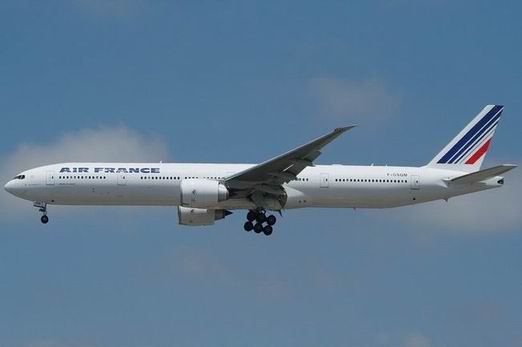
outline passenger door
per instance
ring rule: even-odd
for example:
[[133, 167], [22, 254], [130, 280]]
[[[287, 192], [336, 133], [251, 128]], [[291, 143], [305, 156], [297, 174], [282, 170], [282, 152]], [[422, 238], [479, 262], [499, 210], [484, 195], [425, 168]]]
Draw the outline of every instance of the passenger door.
[[416, 175], [411, 175], [410, 180], [411, 189], [414, 190], [419, 190], [420, 188], [420, 176]]
[[328, 188], [329, 186], [329, 174], [327, 173], [321, 173], [320, 176], [320, 187], [323, 188]]
[[127, 174], [118, 174], [117, 177], [117, 185], [120, 186], [125, 186], [127, 183]]
[[55, 185], [55, 172], [53, 171], [47, 171], [46, 174], [46, 185]]

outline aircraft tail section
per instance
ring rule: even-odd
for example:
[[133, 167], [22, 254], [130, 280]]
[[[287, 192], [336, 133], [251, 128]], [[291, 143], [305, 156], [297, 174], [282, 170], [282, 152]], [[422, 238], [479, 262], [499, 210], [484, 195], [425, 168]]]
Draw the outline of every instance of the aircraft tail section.
[[480, 170], [482, 163], [489, 148], [504, 107], [500, 105], [487, 105], [452, 141], [447, 144], [441, 152], [439, 152], [427, 166], [469, 172], [475, 172]]
[[464, 175], [451, 179], [452, 182], [462, 183], [466, 184], [470, 184], [480, 182], [500, 175], [517, 167], [516, 165], [506, 164], [497, 166]]

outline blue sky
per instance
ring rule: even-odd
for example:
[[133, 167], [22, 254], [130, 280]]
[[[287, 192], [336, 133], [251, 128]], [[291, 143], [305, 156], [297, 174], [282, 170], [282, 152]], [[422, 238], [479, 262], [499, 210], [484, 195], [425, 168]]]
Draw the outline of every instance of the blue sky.
[[[318, 163], [422, 165], [430, 160], [486, 103], [504, 104], [506, 108], [485, 165], [521, 162], [522, 62], [520, 5], [516, 2], [421, 0], [290, 2], [256, 1], [162, 1], [134, 0], [10, 1], [0, 3], [0, 108], [3, 122], [0, 131], [0, 177], [5, 180], [28, 167], [65, 160], [104, 160], [204, 162], [259, 162], [339, 126], [358, 123], [358, 127], [330, 145], [319, 159]], [[50, 207], [51, 222], [43, 228], [32, 206], [0, 192], [0, 346], [18, 347], [207, 346], [393, 346], [412, 347], [522, 345], [522, 232], [522, 174], [517, 170], [509, 173], [503, 189], [421, 206], [389, 210], [303, 210], [287, 212], [270, 239], [242, 232], [243, 214], [238, 212], [210, 228], [181, 228], [173, 208], [110, 208]]]

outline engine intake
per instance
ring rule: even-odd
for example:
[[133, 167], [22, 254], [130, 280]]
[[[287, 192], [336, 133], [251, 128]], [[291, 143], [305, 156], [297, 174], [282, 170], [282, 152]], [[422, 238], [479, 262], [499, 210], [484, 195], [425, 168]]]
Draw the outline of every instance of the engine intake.
[[229, 211], [221, 209], [219, 210], [206, 209], [178, 206], [179, 225], [199, 226], [208, 225], [213, 225], [216, 220], [222, 219], [233, 213]]
[[181, 181], [180, 187], [181, 197], [181, 206], [200, 208], [209, 208], [216, 207], [217, 203], [229, 199], [229, 192], [225, 185], [218, 181], [205, 179], [186, 179]]

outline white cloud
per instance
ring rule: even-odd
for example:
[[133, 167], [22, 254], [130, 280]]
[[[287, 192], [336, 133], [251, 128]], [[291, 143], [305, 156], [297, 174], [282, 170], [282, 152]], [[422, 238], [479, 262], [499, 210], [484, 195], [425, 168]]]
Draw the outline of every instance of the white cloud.
[[209, 277], [231, 280], [235, 277], [232, 273], [231, 269], [222, 261], [219, 258], [215, 257], [208, 253], [198, 252], [194, 249], [189, 249], [187, 247], [178, 249], [173, 252], [178, 257], [177, 261], [183, 273], [193, 278], [203, 279]]
[[312, 91], [318, 102], [323, 115], [334, 117], [366, 118], [382, 120], [395, 115], [400, 107], [401, 100], [400, 93], [390, 87], [382, 81], [375, 79], [369, 79], [357, 81], [329, 78], [318, 78], [311, 80]]
[[[158, 162], [169, 158], [167, 146], [163, 140], [155, 136], [141, 134], [125, 127], [103, 127], [69, 132], [59, 137], [55, 141], [45, 144], [26, 143], [18, 146], [13, 153], [0, 155], [0, 162], [4, 165], [0, 166], [0, 178], [3, 185], [15, 175], [21, 171], [42, 165], [68, 161], [101, 162]], [[0, 221], [11, 220], [16, 220], [23, 216], [27, 216], [31, 207], [27, 201], [19, 199], [9, 194], [2, 189], [0, 196]]]
[[404, 347], [430, 347], [431, 345], [429, 341], [424, 335], [417, 333], [407, 336], [404, 342]]
[[505, 185], [500, 188], [452, 198], [447, 202], [439, 201], [391, 210], [389, 214], [405, 223], [418, 227], [451, 231], [489, 231], [493, 232], [517, 229], [522, 231], [522, 172], [519, 168], [505, 174]]
[[[159, 256], [141, 264], [141, 272], [146, 276], [146, 280], [153, 281], [176, 278], [181, 281], [199, 281], [212, 284], [215, 288], [239, 288], [243, 292], [255, 292], [267, 300], [276, 300], [287, 299], [299, 291], [299, 286], [294, 280], [288, 278], [282, 274], [259, 271], [255, 273], [223, 258], [220, 254], [204, 249], [186, 246], [173, 245], [159, 252]], [[307, 281], [314, 284], [314, 277], [307, 277]], [[188, 230], [185, 232], [197, 232]]]

